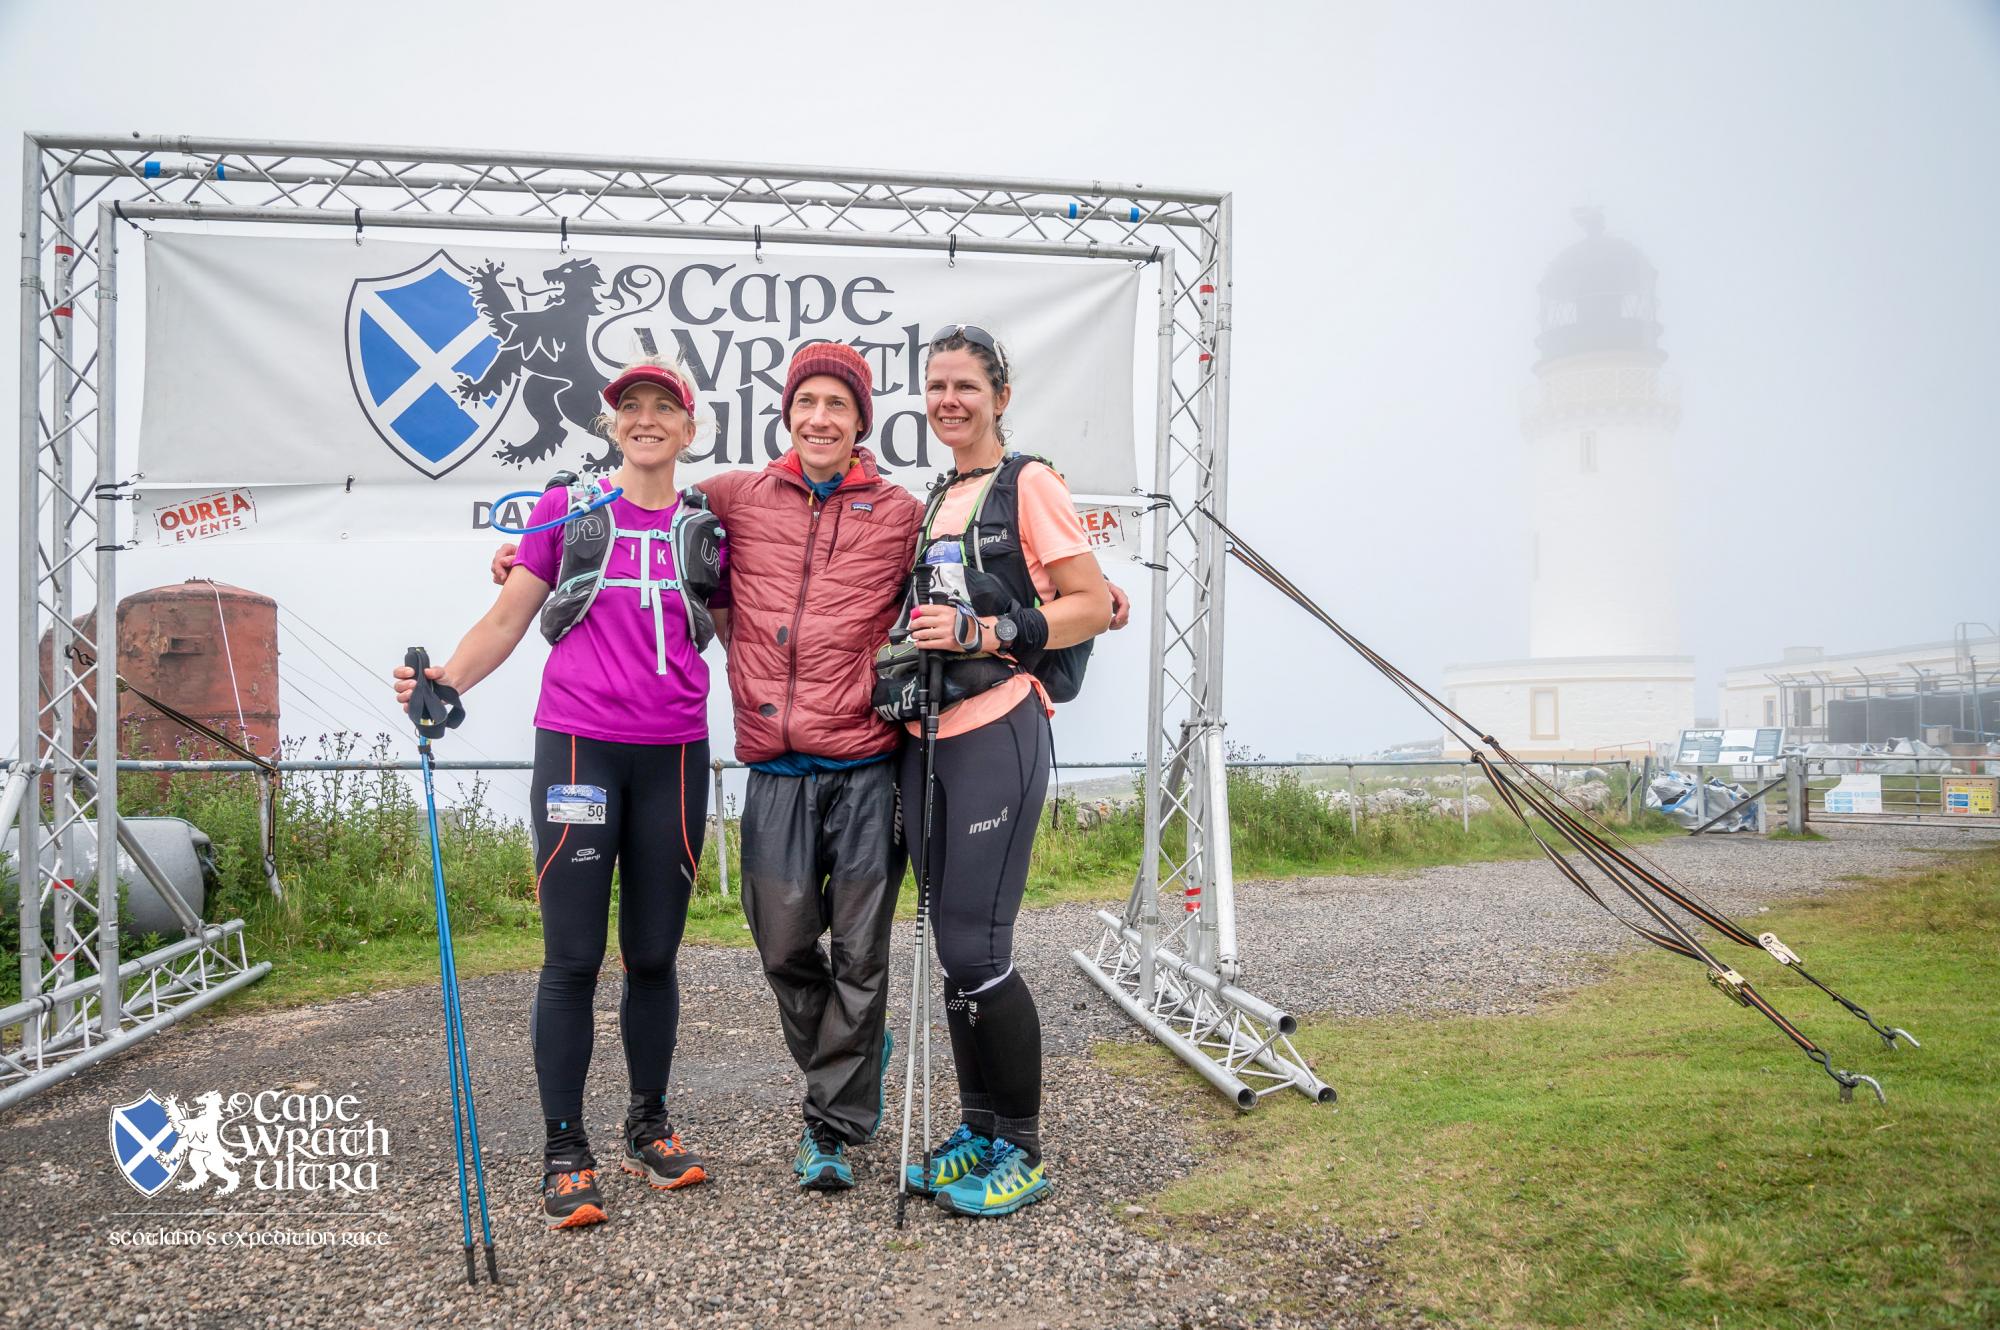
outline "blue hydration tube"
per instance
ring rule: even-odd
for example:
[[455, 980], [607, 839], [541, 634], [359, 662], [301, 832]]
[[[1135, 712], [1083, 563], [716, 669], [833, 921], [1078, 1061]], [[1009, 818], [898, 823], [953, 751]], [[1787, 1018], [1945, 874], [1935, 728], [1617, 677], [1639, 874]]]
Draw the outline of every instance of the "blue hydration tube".
[[[490, 522], [490, 529], [500, 534], [522, 536], [556, 528], [587, 513], [603, 508], [623, 494], [622, 486], [612, 488], [584, 509], [566, 513], [554, 519], [522, 528], [513, 528], [505, 525], [496, 519]], [[494, 503], [492, 511], [496, 513], [509, 501], [521, 498], [539, 500], [543, 495], [543, 491], [518, 491], [504, 495]]]

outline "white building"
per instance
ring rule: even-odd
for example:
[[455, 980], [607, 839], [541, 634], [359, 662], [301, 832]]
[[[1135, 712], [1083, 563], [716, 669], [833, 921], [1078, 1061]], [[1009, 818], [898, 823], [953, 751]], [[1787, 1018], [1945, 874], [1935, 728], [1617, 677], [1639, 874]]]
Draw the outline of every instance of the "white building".
[[1634, 246], [1605, 232], [1601, 211], [1582, 207], [1574, 213], [1587, 234], [1557, 257], [1540, 284], [1539, 360], [1522, 421], [1530, 489], [1529, 658], [1445, 667], [1446, 701], [1518, 755], [1552, 758], [1636, 751], [1693, 723], [1695, 662], [1680, 653], [1674, 588], [1648, 571], [1648, 554], [1668, 544], [1674, 499], [1670, 461], [1679, 417], [1678, 395], [1663, 374], [1653, 266]]
[[1731, 667], [1725, 671], [1719, 691], [1720, 724], [1727, 727], [1787, 726], [1791, 740], [1882, 743], [1897, 738], [1983, 744], [2000, 729], [2000, 636], [1971, 634], [1986, 624], [1963, 625], [1955, 639], [1835, 654], [1818, 647], [1788, 647], [1780, 660]]

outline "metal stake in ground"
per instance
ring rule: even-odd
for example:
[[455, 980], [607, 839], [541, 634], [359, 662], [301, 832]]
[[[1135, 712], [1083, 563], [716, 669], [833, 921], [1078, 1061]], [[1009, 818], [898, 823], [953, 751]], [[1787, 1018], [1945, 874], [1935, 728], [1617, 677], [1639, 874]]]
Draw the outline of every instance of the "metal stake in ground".
[[418, 732], [434, 880], [434, 901], [439, 949], [441, 987], [447, 1049], [464, 1250], [468, 1284], [477, 1284], [477, 1269], [473, 1246], [466, 1164], [466, 1137], [470, 1138], [487, 1271], [492, 1284], [500, 1283], [494, 1251], [476, 1112], [474, 1104], [442, 864], [434, 784], [431, 741], [462, 722], [465, 712], [456, 690], [427, 678], [428, 654], [422, 647], [407, 650], [405, 663], [413, 672], [416, 686], [409, 703], [409, 714]]
[[919, 865], [911, 1024], [906, 1055], [906, 1075], [896, 1227], [903, 1227], [909, 1192], [910, 1143], [919, 1036], [921, 1031], [923, 1098], [923, 1165], [928, 1186], [929, 1143], [932, 1138], [931, 1105], [931, 996], [928, 928], [933, 844], [930, 834], [934, 802], [935, 758], [942, 693], [942, 656], [934, 651], [925, 654], [924, 669], [919, 672], [919, 704], [922, 714], [924, 754], [923, 811], [917, 834], [922, 838]]

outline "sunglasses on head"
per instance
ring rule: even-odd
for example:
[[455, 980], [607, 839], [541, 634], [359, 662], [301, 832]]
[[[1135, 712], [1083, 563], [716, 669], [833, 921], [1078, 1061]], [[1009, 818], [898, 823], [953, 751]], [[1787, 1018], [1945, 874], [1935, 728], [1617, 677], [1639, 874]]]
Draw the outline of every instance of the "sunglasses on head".
[[1007, 358], [994, 335], [977, 325], [949, 324], [934, 333], [928, 344], [934, 348], [939, 344], [958, 338], [980, 346], [991, 352], [997, 360], [1004, 375], [1008, 370]]

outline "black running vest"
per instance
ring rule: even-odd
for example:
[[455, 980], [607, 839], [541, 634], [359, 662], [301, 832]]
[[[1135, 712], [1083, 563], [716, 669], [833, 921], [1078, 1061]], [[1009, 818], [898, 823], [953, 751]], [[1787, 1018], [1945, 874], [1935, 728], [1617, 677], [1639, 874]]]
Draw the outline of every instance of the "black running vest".
[[[976, 615], [995, 616], [1041, 605], [1022, 548], [1018, 518], [1020, 473], [1030, 463], [1053, 467], [1047, 460], [1031, 454], [1009, 453], [1001, 462], [972, 509], [962, 540], [968, 592]], [[1012, 651], [1016, 667], [1036, 674], [1053, 702], [1069, 702], [1079, 694], [1093, 642], [1090, 638], [1067, 648]], [[946, 674], [963, 673], [967, 693], [980, 691], [1005, 680], [994, 672], [995, 657], [947, 658]], [[935, 487], [927, 507], [917, 558], [920, 564], [931, 541], [930, 525], [956, 475], [948, 472]]]

